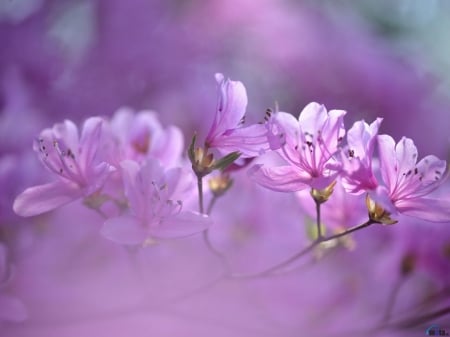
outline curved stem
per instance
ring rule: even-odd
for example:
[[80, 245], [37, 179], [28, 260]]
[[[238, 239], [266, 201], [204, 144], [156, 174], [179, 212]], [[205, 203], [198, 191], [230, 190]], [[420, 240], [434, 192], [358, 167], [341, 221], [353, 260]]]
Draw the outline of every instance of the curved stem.
[[215, 194], [210, 201], [208, 207], [207, 206], [207, 210], [206, 214], [209, 215], [210, 215], [211, 212], [218, 198]]
[[280, 263], [260, 272], [252, 274], [232, 274], [228, 275], [229, 278], [236, 279], [249, 279], [267, 276], [273, 275], [274, 272], [283, 268], [300, 258], [308, 253], [321, 243], [333, 240], [344, 236], [372, 225], [374, 221], [369, 219], [369, 220], [362, 224], [353, 227], [343, 232], [326, 237], [319, 238], [306, 247], [302, 250], [285, 260]]
[[209, 229], [207, 229], [203, 231], [203, 239], [209, 251], [218, 258], [219, 258], [225, 270], [225, 277], [230, 274], [231, 268], [229, 263], [228, 260], [225, 255], [216, 249], [212, 244], [209, 237]]
[[450, 314], [450, 305], [443, 308], [432, 312], [421, 315], [401, 320], [394, 322], [383, 327], [384, 328], [398, 328], [396, 329], [409, 328], [414, 327], [423, 324], [428, 323], [436, 319]]
[[388, 302], [383, 318], [383, 322], [387, 322], [390, 320], [392, 312], [394, 308], [399, 293], [401, 288], [406, 280], [406, 277], [401, 277], [393, 286], [389, 295]]

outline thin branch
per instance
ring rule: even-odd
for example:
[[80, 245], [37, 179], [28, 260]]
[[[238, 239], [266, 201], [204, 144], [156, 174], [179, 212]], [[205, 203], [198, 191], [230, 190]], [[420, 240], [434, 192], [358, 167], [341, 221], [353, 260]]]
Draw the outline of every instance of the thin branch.
[[349, 234], [367, 227], [375, 223], [370, 219], [362, 224], [353, 227], [343, 232], [327, 237], [318, 238], [317, 240], [313, 242], [302, 250], [285, 260], [280, 263], [265, 270], [257, 273], [251, 274], [232, 274], [228, 275], [229, 278], [236, 279], [249, 279], [262, 277], [274, 275], [274, 272], [283, 268], [294, 262], [311, 251], [317, 246], [323, 242], [329, 241], [345, 236]]
[[392, 288], [389, 295], [388, 302], [383, 318], [383, 322], [387, 323], [389, 321], [396, 302], [401, 288], [406, 280], [406, 276], [404, 276], [397, 280], [397, 281]]

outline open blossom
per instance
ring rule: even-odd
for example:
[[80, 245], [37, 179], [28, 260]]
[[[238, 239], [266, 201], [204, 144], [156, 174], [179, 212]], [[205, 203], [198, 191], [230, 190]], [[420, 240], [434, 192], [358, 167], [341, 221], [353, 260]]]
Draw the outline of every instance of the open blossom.
[[109, 219], [103, 224], [102, 233], [107, 239], [124, 244], [139, 244], [153, 238], [167, 238], [188, 236], [206, 229], [210, 224], [210, 219], [196, 212], [183, 210], [183, 198], [188, 196], [193, 191], [190, 182], [181, 168], [174, 168], [164, 171], [157, 160], [147, 160], [142, 167], [132, 160], [126, 160], [121, 163], [121, 170], [123, 179], [125, 194], [128, 200], [129, 212], [121, 216]]
[[443, 222], [450, 221], [450, 199], [428, 197], [428, 195], [442, 185], [445, 180], [445, 173], [447, 166], [446, 162], [430, 154], [417, 162], [418, 152], [412, 140], [404, 137], [396, 144], [393, 138], [388, 135], [379, 135], [378, 139], [381, 167], [381, 173], [386, 186], [379, 186], [376, 191], [371, 197], [385, 209], [392, 214], [397, 212], [434, 222]]
[[218, 86], [218, 99], [216, 111], [213, 122], [205, 141], [206, 148], [216, 148], [220, 151], [226, 153], [237, 151], [241, 153], [241, 158], [246, 157], [254, 157], [259, 155], [268, 149], [267, 138], [267, 128], [262, 124], [256, 124], [245, 127], [243, 127], [245, 119], [245, 113], [248, 101], [245, 87], [241, 82], [225, 79], [223, 75], [219, 73], [215, 75]]
[[22, 321], [27, 318], [27, 312], [25, 307], [23, 303], [18, 299], [5, 291], [5, 289], [11, 281], [12, 276], [13, 272], [11, 267], [8, 262], [7, 255], [7, 251], [5, 246], [0, 243], [0, 323], [3, 321]]
[[347, 133], [347, 141], [348, 145], [347, 152], [342, 153], [343, 169], [343, 176], [342, 183], [347, 192], [357, 194], [363, 193], [364, 191], [376, 189], [378, 185], [377, 180], [373, 172], [372, 163], [372, 159], [378, 130], [383, 118], [377, 118], [374, 122], [369, 125], [363, 121], [355, 122], [351, 129]]
[[174, 126], [163, 128], [156, 114], [152, 111], [145, 110], [135, 113], [131, 108], [120, 108], [114, 115], [110, 123], [112, 132], [117, 144], [112, 147], [111, 162], [118, 166], [122, 160], [129, 159], [143, 161], [150, 156], [158, 159], [163, 164], [169, 166], [173, 166], [178, 164], [184, 149], [184, 144], [183, 135], [180, 129]]
[[342, 110], [332, 110], [328, 112], [324, 106], [317, 103], [310, 103], [303, 110], [298, 119], [287, 113], [279, 112], [272, 116], [272, 132], [269, 138], [269, 142], [272, 148], [277, 148], [276, 139], [282, 139], [281, 147], [277, 151], [281, 157], [287, 161], [288, 165], [276, 167], [266, 167], [262, 165], [256, 165], [251, 168], [249, 173], [254, 180], [263, 186], [276, 191], [289, 192], [298, 191], [310, 187], [321, 190], [330, 185], [336, 178], [339, 173], [342, 164], [334, 157], [339, 150], [339, 145], [345, 133], [343, 118], [346, 112]]
[[38, 154], [41, 161], [48, 170], [57, 175], [58, 180], [54, 182], [29, 188], [17, 197], [13, 206], [16, 213], [23, 216], [31, 216], [43, 213], [54, 209], [78, 198], [88, 196], [98, 191], [104, 183], [111, 170], [111, 166], [106, 162], [98, 160], [97, 156], [101, 138], [103, 119], [95, 116], [86, 120], [79, 137], [77, 125], [67, 119], [64, 123], [55, 124], [53, 128], [44, 129], [34, 144], [34, 149]]

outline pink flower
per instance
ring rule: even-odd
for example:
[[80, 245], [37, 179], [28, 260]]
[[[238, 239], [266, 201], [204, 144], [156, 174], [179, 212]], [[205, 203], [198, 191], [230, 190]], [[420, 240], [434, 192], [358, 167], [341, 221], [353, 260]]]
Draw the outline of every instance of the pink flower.
[[31, 216], [47, 212], [81, 197], [90, 195], [98, 191], [102, 186], [111, 170], [111, 165], [97, 159], [102, 129], [103, 120], [97, 117], [93, 117], [86, 120], [82, 128], [81, 137], [79, 137], [77, 126], [72, 122], [68, 120], [60, 124], [55, 124], [53, 128], [44, 129], [34, 144], [34, 149], [38, 154], [41, 161], [48, 170], [56, 175], [59, 179], [54, 182], [29, 188], [20, 194], [16, 199], [13, 206], [15, 212], [22, 216]]
[[178, 164], [184, 150], [184, 144], [183, 135], [180, 129], [174, 126], [163, 128], [156, 114], [152, 111], [142, 111], [135, 113], [131, 108], [120, 108], [114, 115], [110, 123], [113, 136], [116, 139], [117, 145], [112, 147], [111, 162], [115, 162], [117, 167], [121, 161], [127, 159], [142, 161], [151, 156], [160, 160], [162, 164], [169, 166], [173, 166]]
[[6, 288], [10, 283], [11, 279], [13, 275], [13, 271], [11, 267], [8, 262], [7, 255], [6, 247], [0, 243], [0, 323], [3, 321], [13, 321], [17, 322], [25, 320], [27, 317], [27, 311], [23, 303], [18, 299], [10, 294], [6, 292]]
[[381, 173], [386, 186], [379, 186], [375, 194], [370, 196], [390, 213], [397, 212], [434, 222], [443, 222], [450, 221], [450, 199], [441, 199], [426, 197], [431, 193], [441, 186], [445, 180], [446, 162], [432, 155], [428, 155], [417, 163], [418, 152], [412, 140], [404, 137], [396, 144], [392, 137], [388, 135], [379, 135], [378, 139], [381, 167]]
[[287, 113], [279, 112], [272, 116], [272, 128], [269, 138], [269, 142], [274, 149], [281, 146], [277, 151], [282, 158], [286, 160], [288, 165], [276, 167], [266, 167], [262, 165], [255, 165], [248, 172], [256, 182], [272, 190], [286, 192], [298, 191], [310, 187], [317, 189], [323, 189], [332, 183], [340, 172], [341, 163], [334, 158], [339, 149], [339, 145], [345, 133], [343, 122], [343, 118], [346, 112], [342, 110], [332, 110], [328, 113], [325, 107], [316, 103], [310, 103], [303, 110], [298, 119]]
[[229, 153], [236, 151], [241, 152], [241, 158], [248, 157], [254, 157], [259, 155], [268, 149], [267, 138], [267, 128], [262, 124], [256, 124], [244, 127], [245, 115], [246, 107], [248, 102], [246, 90], [243, 84], [238, 81], [225, 80], [223, 75], [219, 73], [215, 75], [218, 86], [218, 102], [214, 119], [205, 141], [206, 148], [217, 148], [220, 152]]
[[188, 236], [206, 229], [211, 223], [209, 218], [198, 213], [184, 210], [182, 198], [187, 197], [193, 191], [191, 181], [187, 181], [187, 173], [180, 168], [173, 168], [165, 171], [156, 160], [149, 160], [141, 167], [135, 161], [128, 160], [121, 162], [121, 168], [125, 192], [129, 206], [129, 213], [107, 220], [104, 224], [101, 232], [107, 239], [123, 244], [139, 244], [153, 238], [167, 238]]
[[372, 159], [377, 133], [383, 118], [377, 118], [370, 126], [363, 121], [355, 122], [351, 129], [347, 132], [347, 140], [348, 146], [347, 153], [342, 155], [343, 167], [344, 172], [342, 181], [343, 185], [347, 192], [357, 194], [363, 193], [364, 191], [377, 189], [378, 183], [373, 173], [372, 166]]

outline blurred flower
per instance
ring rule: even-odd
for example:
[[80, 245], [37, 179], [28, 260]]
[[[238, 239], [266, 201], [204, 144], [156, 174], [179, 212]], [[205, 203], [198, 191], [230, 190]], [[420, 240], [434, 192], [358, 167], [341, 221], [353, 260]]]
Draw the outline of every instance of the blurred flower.
[[16, 213], [23, 216], [31, 216], [47, 212], [83, 196], [88, 196], [98, 191], [104, 183], [111, 170], [111, 166], [105, 162], [97, 162], [97, 152], [100, 141], [103, 119], [93, 117], [86, 120], [83, 126], [80, 139], [77, 126], [72, 122], [68, 120], [61, 124], [57, 124], [51, 129], [46, 129], [40, 133], [39, 139], [35, 141], [34, 148], [45, 167], [51, 172], [57, 175], [59, 179], [54, 182], [29, 188], [20, 194], [16, 199], [13, 206]]
[[112, 138], [116, 141], [111, 148], [111, 153], [109, 158], [110, 162], [118, 166], [121, 161], [126, 159], [130, 159], [138, 161], [145, 161], [146, 158], [151, 157], [157, 158], [164, 166], [173, 166], [179, 164], [184, 147], [183, 135], [181, 131], [178, 127], [171, 125], [167, 128], [163, 128], [156, 113], [151, 111], [142, 111], [135, 113], [131, 108], [121, 108], [113, 116], [110, 123]]
[[183, 200], [192, 190], [192, 186], [183, 174], [188, 174], [179, 168], [170, 169], [165, 172], [157, 160], [149, 160], [141, 167], [134, 161], [126, 160], [121, 163], [121, 168], [125, 191], [131, 213], [110, 219], [104, 223], [101, 233], [107, 238], [113, 241], [124, 244], [139, 244], [154, 238], [167, 238], [188, 236], [199, 232], [207, 228], [211, 222], [206, 216], [191, 211], [183, 210]]

